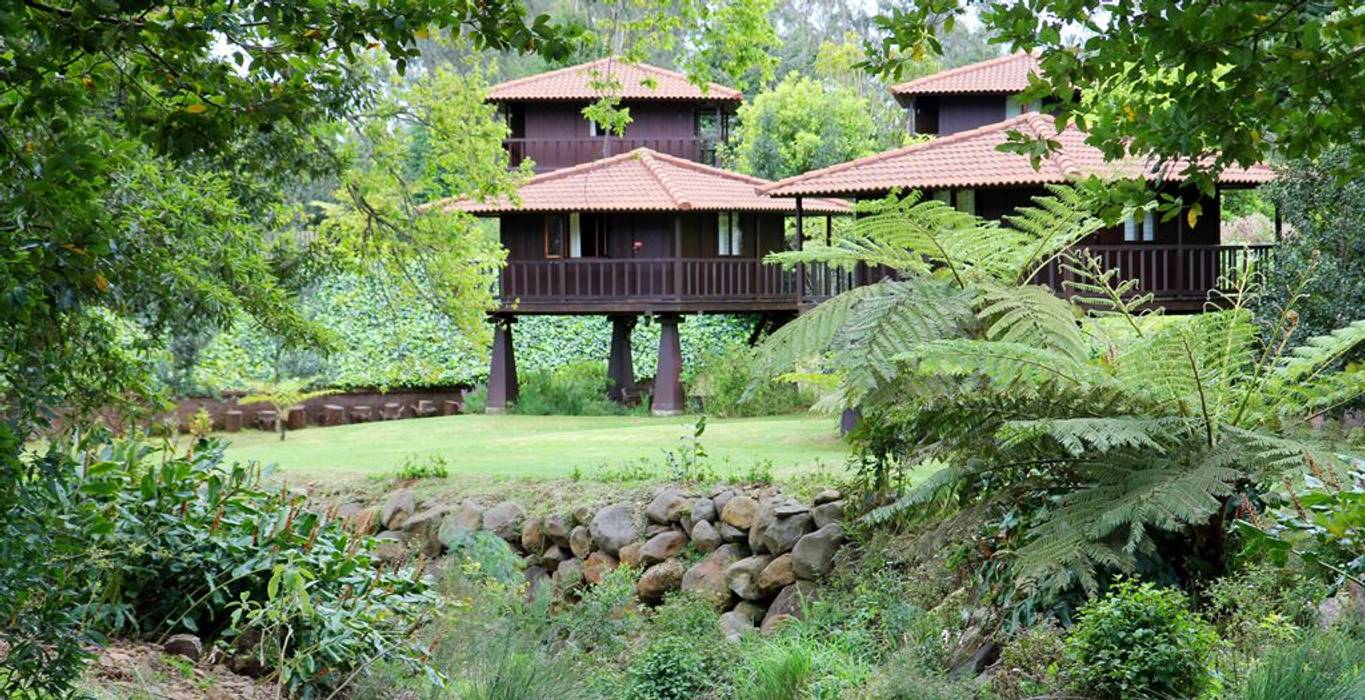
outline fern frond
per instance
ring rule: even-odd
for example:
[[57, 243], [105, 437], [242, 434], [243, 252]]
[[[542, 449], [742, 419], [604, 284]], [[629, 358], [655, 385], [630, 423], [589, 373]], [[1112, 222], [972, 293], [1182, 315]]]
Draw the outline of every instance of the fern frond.
[[1109, 379], [1092, 366], [1078, 363], [1058, 352], [1019, 343], [965, 339], [926, 343], [901, 355], [898, 360], [917, 363], [916, 372], [923, 374], [955, 377], [981, 375], [1000, 387], [1027, 387], [1033, 394], [1043, 385], [1056, 384], [1080, 387], [1085, 384], [1103, 385], [1109, 383]]
[[1142, 336], [1142, 329], [1138, 319], [1148, 312], [1143, 311], [1154, 301], [1154, 294], [1139, 292], [1140, 281], [1135, 278], [1124, 280], [1119, 278], [1120, 271], [1116, 268], [1105, 269], [1099, 256], [1083, 251], [1074, 251], [1065, 255], [1060, 268], [1072, 277], [1063, 282], [1064, 289], [1072, 293], [1072, 301], [1086, 308], [1089, 313], [1098, 318], [1112, 318], [1119, 319], [1133, 330], [1136, 335]]
[[984, 335], [990, 340], [1034, 345], [1062, 354], [1074, 362], [1084, 361], [1089, 356], [1089, 349], [1078, 324], [1075, 307], [1055, 295], [1050, 289], [1040, 286], [991, 288], [984, 297], [984, 306], [977, 315], [989, 324]]
[[1359, 320], [1328, 334], [1311, 338], [1279, 359], [1261, 382], [1249, 384], [1245, 398], [1263, 419], [1282, 413], [1307, 418], [1348, 403], [1365, 393], [1365, 373], [1358, 365], [1338, 369], [1334, 366], [1347, 354], [1365, 342], [1365, 320]]
[[1033, 205], [1019, 208], [1014, 215], [1005, 216], [1006, 230], [1016, 252], [1006, 269], [1001, 271], [1004, 275], [1001, 279], [1010, 283], [1027, 284], [1043, 268], [1060, 254], [1102, 227], [1104, 223], [1091, 214], [1093, 203], [1077, 188], [1067, 185], [1050, 184], [1045, 186], [1049, 194], [1032, 198]]
[[1112, 416], [1008, 421], [997, 434], [1006, 448], [1016, 448], [1027, 442], [1043, 437], [1052, 439], [1074, 458], [1093, 453], [1103, 454], [1120, 449], [1143, 449], [1164, 450], [1181, 434], [1188, 431], [1188, 420], [1177, 418], [1156, 418], [1144, 416]]
[[974, 294], [932, 280], [913, 279], [898, 281], [887, 281], [878, 285], [880, 292], [863, 298], [840, 331], [834, 343], [837, 349], [835, 364], [845, 375], [850, 400], [854, 401], [878, 386], [892, 381], [900, 373], [896, 357], [921, 343], [960, 336], [973, 325], [972, 303]]
[[757, 356], [758, 366], [763, 377], [770, 377], [794, 367], [799, 361], [820, 355], [830, 350], [835, 339], [856, 306], [863, 300], [881, 294], [880, 285], [885, 283], [879, 283], [856, 288], [840, 294], [825, 301], [775, 331], [761, 343]]

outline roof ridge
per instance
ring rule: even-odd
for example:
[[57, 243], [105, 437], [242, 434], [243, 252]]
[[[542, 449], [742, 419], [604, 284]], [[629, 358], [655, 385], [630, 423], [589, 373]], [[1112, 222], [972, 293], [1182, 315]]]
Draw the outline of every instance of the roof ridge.
[[924, 152], [996, 131], [1027, 119], [1031, 112], [1026, 112], [1014, 117], [926, 141], [913, 144], [814, 170], [787, 178], [756, 188], [760, 194], [765, 194], [781, 188], [801, 183], [817, 177], [833, 174], [856, 167], [912, 153]]
[[[1068, 179], [1081, 174], [1082, 170], [1068, 151], [1063, 148], [1050, 153], [1044, 162], [1054, 167], [1060, 177]], [[1055, 127], [1055, 123], [1049, 123], [1049, 118], [1040, 113], [1026, 112], [1028, 125], [1037, 137], [1045, 139], [1057, 137], [1061, 134]]]
[[643, 147], [638, 150], [647, 150], [656, 158], [671, 165], [696, 171], [705, 174], [712, 174], [756, 185], [769, 184], [774, 182], [763, 178], [703, 163], [678, 156]]
[[676, 190], [676, 186], [656, 161], [654, 156], [659, 155], [654, 150], [642, 147], [634, 150], [630, 154], [637, 156], [642, 164], [678, 208], [684, 210], [690, 209], [692, 204]]
[[713, 81], [707, 81], [705, 86], [696, 85], [683, 73], [641, 61], [635, 62], [618, 55], [613, 54], [582, 63], [562, 67], [501, 82], [489, 87], [486, 94], [492, 96], [496, 93], [577, 70], [582, 71], [591, 70], [602, 64], [612, 62], [634, 67], [644, 72], [681, 80], [697, 88], [704, 97], [717, 97], [729, 99], [742, 98], [742, 91]]
[[607, 56], [582, 63], [565, 66], [504, 81], [493, 85], [487, 89], [490, 94], [497, 90], [520, 85], [533, 80], [542, 79], [561, 74], [579, 68], [584, 68], [605, 61]]
[[890, 87], [890, 93], [895, 94], [910, 89], [919, 83], [956, 76], [973, 71], [991, 67], [1027, 56], [1034, 56], [1029, 52], [1016, 52], [1003, 56], [936, 72], [894, 85]]

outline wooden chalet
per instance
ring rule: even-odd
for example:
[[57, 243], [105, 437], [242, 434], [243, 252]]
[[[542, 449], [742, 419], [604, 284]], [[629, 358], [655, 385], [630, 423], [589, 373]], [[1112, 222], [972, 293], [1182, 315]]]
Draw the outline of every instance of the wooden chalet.
[[[1038, 112], [1039, 105], [1020, 104], [1012, 95], [1027, 85], [1027, 74], [1038, 66], [1032, 55], [1020, 54], [943, 72], [894, 87], [893, 91], [911, 112], [911, 131], [939, 134], [932, 140], [798, 175], [759, 189], [764, 195], [793, 198], [801, 209], [806, 197], [881, 198], [893, 191], [919, 190], [962, 210], [996, 220], [1046, 193], [1045, 184], [1064, 183], [1091, 176], [1146, 179], [1155, 190], [1180, 196], [1186, 202], [1199, 202], [1202, 212], [1192, 227], [1183, 213], [1164, 222], [1151, 212], [1094, 234], [1080, 245], [1126, 277], [1139, 279], [1141, 291], [1154, 293], [1157, 303], [1171, 311], [1198, 311], [1243, 257], [1268, 258], [1273, 245], [1223, 245], [1220, 240], [1222, 191], [1256, 187], [1275, 177], [1269, 167], [1229, 168], [1220, 175], [1216, 197], [1206, 197], [1177, 179], [1185, 163], [1171, 163], [1158, 172], [1148, 162], [1106, 162], [1101, 151], [1085, 142], [1085, 134], [1071, 125], [1058, 134], [1052, 118]], [[1059, 142], [1060, 150], [1034, 168], [1027, 156], [998, 150], [1011, 130]], [[809, 291], [815, 298], [833, 295], [864, 280], [811, 266], [806, 274], [823, 286]], [[1055, 266], [1042, 274], [1042, 281], [1062, 292], [1063, 272]]]
[[[505, 141], [514, 165], [529, 158], [538, 174], [644, 148], [690, 160], [715, 165], [716, 147], [728, 138], [731, 119], [743, 96], [738, 90], [714, 83], [699, 87], [680, 73], [645, 64], [631, 64], [618, 58], [607, 58], [505, 82], [491, 87], [487, 99], [497, 104], [509, 125], [512, 136]], [[632, 118], [621, 136], [605, 133], [581, 111], [602, 95], [608, 82]]]
[[[602, 314], [613, 319], [613, 332], [608, 368], [615, 396], [634, 386], [629, 332], [640, 315], [652, 315], [661, 326], [658, 367], [651, 404], [655, 414], [671, 415], [684, 410], [678, 325], [685, 314], [720, 312], [758, 313], [774, 318], [791, 316], [798, 312], [803, 273], [763, 264], [763, 255], [789, 247], [785, 218], [797, 212], [795, 201], [759, 195], [756, 190], [770, 182], [702, 164], [680, 157], [642, 148], [630, 152], [537, 175], [519, 189], [519, 201], [450, 201], [442, 205], [499, 219], [500, 237], [509, 257], [499, 279], [499, 308], [493, 315], [495, 334], [487, 404], [489, 411], [501, 412], [518, 393], [511, 326], [520, 314]], [[803, 213], [829, 216], [848, 212], [847, 204], [838, 200], [804, 199]]]

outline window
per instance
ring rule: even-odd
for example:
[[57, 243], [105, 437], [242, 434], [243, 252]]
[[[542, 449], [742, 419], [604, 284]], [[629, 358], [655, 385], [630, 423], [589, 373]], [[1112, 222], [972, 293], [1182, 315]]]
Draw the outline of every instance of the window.
[[590, 137], [600, 137], [605, 135], [605, 129], [592, 119], [588, 119], [588, 132]]
[[738, 256], [742, 254], [743, 246], [743, 233], [740, 214], [731, 212], [723, 212], [718, 214], [717, 245], [718, 256]]
[[546, 215], [544, 233], [545, 239], [545, 258], [564, 258], [565, 236], [565, 217], [561, 215]]
[[1024, 103], [1018, 100], [1017, 96], [1012, 95], [1006, 97], [1005, 110], [1005, 117], [1009, 118], [1017, 116], [1024, 112], [1041, 112], [1041, 101], [1037, 100], [1032, 102]]
[[574, 212], [569, 215], [569, 257], [576, 258], [582, 257], [582, 242], [581, 219], [580, 213]]
[[935, 190], [932, 195], [932, 199], [942, 202], [951, 206], [952, 202], [952, 190]]
[[956, 190], [956, 210], [966, 213], [976, 215], [975, 192], [973, 189]]
[[1124, 242], [1136, 242], [1140, 241], [1149, 242], [1155, 241], [1157, 229], [1154, 212], [1149, 210], [1144, 213], [1140, 224], [1134, 215], [1130, 214], [1124, 218]]

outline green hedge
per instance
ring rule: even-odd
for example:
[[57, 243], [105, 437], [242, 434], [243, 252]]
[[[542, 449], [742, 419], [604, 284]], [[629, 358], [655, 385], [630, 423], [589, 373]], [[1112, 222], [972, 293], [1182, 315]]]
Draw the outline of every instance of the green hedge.
[[[308, 352], [282, 353], [279, 361], [287, 375], [320, 377], [327, 384], [338, 388], [443, 386], [484, 381], [488, 370], [486, 351], [473, 346], [437, 312], [419, 300], [407, 299], [375, 278], [348, 276], [326, 280], [302, 301], [309, 314], [337, 331], [343, 349], [324, 358]], [[513, 329], [519, 371], [550, 370], [569, 363], [607, 359], [611, 332], [609, 320], [601, 316], [565, 317], [524, 316]], [[197, 390], [215, 391], [242, 388], [273, 377], [277, 351], [276, 343], [260, 329], [244, 325], [211, 340], [200, 352], [192, 377]], [[728, 344], [747, 338], [756, 320], [750, 315], [687, 316], [680, 329], [685, 363], [697, 362], [702, 356], [722, 351]], [[658, 326], [642, 319], [633, 335], [634, 361], [637, 376], [653, 376], [657, 357]]]

